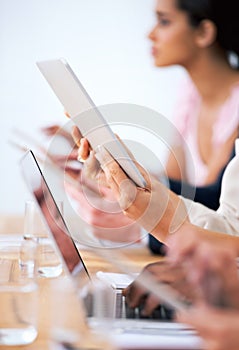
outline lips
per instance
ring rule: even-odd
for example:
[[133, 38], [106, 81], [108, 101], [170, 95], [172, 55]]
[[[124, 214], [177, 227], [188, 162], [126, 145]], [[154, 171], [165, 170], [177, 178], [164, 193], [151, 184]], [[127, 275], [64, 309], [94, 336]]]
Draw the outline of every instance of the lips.
[[157, 52], [156, 48], [154, 46], [151, 51], [152, 55], [155, 56], [156, 56]]

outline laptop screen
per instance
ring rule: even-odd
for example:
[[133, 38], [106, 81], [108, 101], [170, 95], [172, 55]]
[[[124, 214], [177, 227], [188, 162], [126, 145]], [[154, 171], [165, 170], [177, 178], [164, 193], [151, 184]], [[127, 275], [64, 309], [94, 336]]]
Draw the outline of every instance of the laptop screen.
[[90, 279], [89, 274], [84, 263], [72, 238], [60, 211], [55, 201], [38, 163], [32, 151], [28, 151], [21, 160], [20, 164], [23, 174], [23, 176], [28, 187], [39, 207], [43, 218], [46, 223], [52, 237], [63, 261], [74, 280], [78, 288], [82, 287], [88, 283]]

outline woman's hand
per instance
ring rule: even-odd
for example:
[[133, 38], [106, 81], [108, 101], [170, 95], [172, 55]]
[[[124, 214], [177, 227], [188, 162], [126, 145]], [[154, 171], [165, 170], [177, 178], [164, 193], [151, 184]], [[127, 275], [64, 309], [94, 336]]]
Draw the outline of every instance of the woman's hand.
[[[146, 181], [146, 188], [137, 187], [128, 177], [119, 165], [103, 147], [99, 147], [96, 153], [91, 150], [87, 140], [81, 137], [78, 153], [80, 159], [84, 160], [84, 172], [90, 177], [98, 181], [99, 186], [106, 185], [110, 187], [119, 204], [125, 215], [126, 215], [150, 232], [160, 240], [164, 242], [169, 233], [175, 232], [187, 219], [187, 213], [183, 201], [176, 195], [170, 191], [162, 184], [153, 177], [152, 177], [141, 167], [136, 164]], [[74, 129], [73, 135], [75, 139], [79, 139], [77, 129]], [[104, 172], [102, 175], [102, 168]]]
[[149, 175], [145, 170], [136, 164], [146, 181], [146, 188], [138, 188], [128, 177], [118, 164], [102, 146], [95, 155], [100, 163], [105, 175], [107, 184], [110, 186], [121, 208], [128, 217], [136, 221], [148, 231], [155, 235], [155, 237], [164, 242], [168, 234], [177, 231], [187, 218], [186, 210], [182, 200], [154, 178]]

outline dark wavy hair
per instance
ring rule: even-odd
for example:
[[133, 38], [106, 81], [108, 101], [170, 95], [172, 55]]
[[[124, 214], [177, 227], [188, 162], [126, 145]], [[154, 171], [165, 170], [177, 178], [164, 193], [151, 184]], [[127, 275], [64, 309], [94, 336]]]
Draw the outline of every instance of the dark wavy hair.
[[208, 19], [213, 21], [217, 29], [217, 41], [221, 48], [225, 50], [228, 54], [235, 53], [239, 58], [239, 25], [238, 0], [176, 0], [177, 7], [181, 10], [186, 12], [188, 16], [190, 22], [192, 26], [197, 27], [203, 19]]

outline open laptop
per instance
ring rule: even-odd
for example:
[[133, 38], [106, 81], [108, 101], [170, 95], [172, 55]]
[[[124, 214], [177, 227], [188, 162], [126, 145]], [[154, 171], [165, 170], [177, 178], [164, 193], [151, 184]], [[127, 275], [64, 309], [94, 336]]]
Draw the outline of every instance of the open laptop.
[[[63, 263], [64, 269], [69, 275], [73, 282], [78, 295], [83, 299], [85, 293], [86, 287], [92, 282], [86, 266], [70, 234], [50, 190], [37, 161], [32, 151], [28, 151], [21, 160], [20, 164], [23, 175], [28, 187], [39, 207], [43, 217], [49, 229], [49, 232], [55, 244]], [[122, 289], [113, 289], [108, 285], [115, 297], [115, 301], [111, 304], [114, 309], [112, 313], [112, 319], [115, 318], [111, 323], [113, 339], [120, 348], [155, 349], [201, 349], [201, 340], [194, 332], [183, 325], [174, 322], [170, 322], [151, 320], [144, 320], [126, 319], [127, 314], [121, 293]], [[97, 323], [94, 318], [92, 306], [92, 298], [85, 297], [84, 299], [87, 312], [89, 316], [88, 323], [97, 328]], [[118, 255], [115, 251], [113, 255]]]

